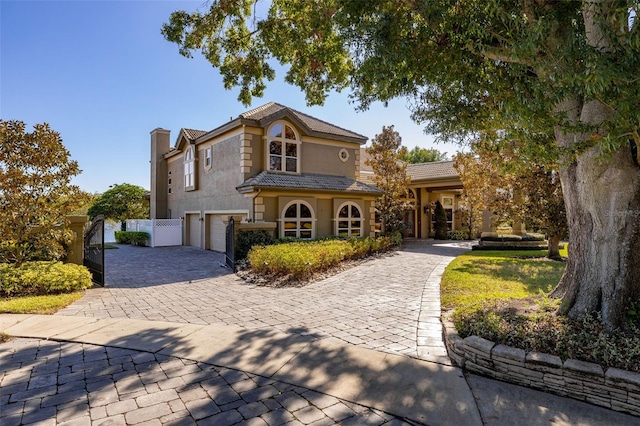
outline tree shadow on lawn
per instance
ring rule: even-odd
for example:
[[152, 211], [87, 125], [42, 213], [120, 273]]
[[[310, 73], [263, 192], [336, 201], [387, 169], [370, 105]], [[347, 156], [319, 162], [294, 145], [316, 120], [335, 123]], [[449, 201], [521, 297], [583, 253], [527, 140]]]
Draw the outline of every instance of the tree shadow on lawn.
[[450, 268], [449, 272], [453, 274], [458, 273], [485, 277], [491, 280], [495, 287], [491, 290], [498, 290], [504, 281], [514, 281], [523, 284], [529, 293], [536, 294], [541, 291], [546, 293], [552, 288], [556, 286], [562, 276], [567, 263], [557, 261], [535, 260], [530, 260], [514, 258], [484, 259], [475, 259], [471, 258], [461, 265], [456, 265]]

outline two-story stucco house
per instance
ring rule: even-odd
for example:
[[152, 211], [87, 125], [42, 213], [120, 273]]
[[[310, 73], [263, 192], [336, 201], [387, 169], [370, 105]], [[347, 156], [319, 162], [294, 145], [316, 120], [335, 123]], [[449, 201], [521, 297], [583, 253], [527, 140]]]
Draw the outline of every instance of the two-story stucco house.
[[158, 128], [151, 132], [151, 218], [183, 218], [183, 244], [220, 251], [225, 251], [225, 224], [231, 216], [240, 221], [276, 223], [277, 236], [310, 239], [332, 235], [355, 236], [373, 235], [375, 230], [374, 200], [382, 193], [378, 188], [360, 181], [360, 148], [367, 141], [366, 137], [323, 121], [282, 105], [273, 102], [247, 112], [210, 131], [181, 129], [172, 148], [170, 144], [170, 131]]

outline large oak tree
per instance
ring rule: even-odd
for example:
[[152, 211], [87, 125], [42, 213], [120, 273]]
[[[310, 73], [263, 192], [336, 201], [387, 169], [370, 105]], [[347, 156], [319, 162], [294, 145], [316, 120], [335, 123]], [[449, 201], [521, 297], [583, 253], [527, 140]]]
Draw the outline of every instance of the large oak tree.
[[608, 330], [622, 324], [626, 305], [640, 297], [640, 169], [638, 163], [640, 94], [640, 30], [635, 20], [640, 7], [639, 0], [594, 0], [572, 1], [542, 0], [320, 0], [311, 1], [273, 0], [269, 5], [251, 0], [217, 0], [201, 12], [175, 11], [161, 30], [167, 40], [177, 43], [183, 56], [199, 49], [222, 74], [226, 88], [240, 86], [240, 100], [246, 103], [263, 93], [267, 81], [274, 78], [273, 60], [289, 65], [285, 80], [303, 89], [310, 104], [320, 104], [330, 91], [350, 88], [361, 109], [373, 102], [405, 96], [413, 100], [413, 118], [427, 123], [427, 129], [444, 139], [462, 139], [493, 131], [499, 139], [525, 141], [532, 155], [551, 156], [539, 142], [552, 132], [560, 159], [560, 173], [570, 229], [570, 255], [565, 274], [555, 293], [564, 297], [563, 312], [576, 319], [591, 311], [600, 311]]

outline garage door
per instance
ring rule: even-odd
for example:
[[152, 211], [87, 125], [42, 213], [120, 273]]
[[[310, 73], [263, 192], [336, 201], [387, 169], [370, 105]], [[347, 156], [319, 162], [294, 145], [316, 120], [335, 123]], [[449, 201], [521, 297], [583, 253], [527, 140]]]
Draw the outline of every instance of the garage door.
[[188, 222], [188, 240], [185, 245], [200, 247], [200, 223], [198, 214], [187, 214]]
[[209, 215], [209, 243], [210, 249], [215, 251], [222, 252], [226, 251], [226, 231], [225, 233], [226, 226], [224, 220], [228, 220], [228, 215]]

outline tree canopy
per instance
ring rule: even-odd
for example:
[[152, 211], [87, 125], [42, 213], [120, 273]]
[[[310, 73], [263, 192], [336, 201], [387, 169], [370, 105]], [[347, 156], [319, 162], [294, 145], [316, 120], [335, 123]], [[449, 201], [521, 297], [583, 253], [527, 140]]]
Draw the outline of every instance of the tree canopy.
[[66, 254], [66, 246], [72, 239], [71, 231], [65, 227], [67, 221], [66, 216], [82, 205], [87, 196], [76, 186], [70, 184], [72, 178], [81, 172], [76, 161], [70, 159], [70, 154], [64, 146], [59, 133], [51, 129], [47, 123], [33, 125], [33, 132], [27, 132], [25, 122], [15, 120], [5, 121], [0, 119], [0, 212], [0, 262], [20, 264], [32, 260], [58, 260]]
[[441, 152], [434, 148], [421, 148], [416, 146], [412, 149], [407, 151], [402, 160], [412, 164], [443, 161], [447, 160], [447, 156], [446, 152]]
[[402, 233], [405, 229], [404, 216], [413, 207], [408, 200], [408, 187], [410, 180], [406, 172], [406, 163], [400, 161], [406, 153], [406, 148], [402, 147], [401, 138], [398, 132], [394, 131], [394, 126], [383, 126], [382, 131], [373, 138], [371, 146], [367, 147], [366, 151], [370, 158], [365, 160], [365, 164], [371, 166], [374, 172], [375, 184], [384, 194], [376, 200], [376, 211], [382, 223], [382, 231], [388, 233], [398, 231]]
[[470, 0], [406, 1], [386, 0], [332, 0], [304, 1], [273, 0], [265, 11], [253, 0], [212, 0], [207, 11], [175, 11], [161, 30], [166, 39], [179, 45], [180, 53], [187, 56], [198, 50], [222, 73], [225, 88], [240, 87], [239, 99], [247, 105], [254, 96], [262, 96], [267, 82], [275, 77], [273, 61], [288, 65], [285, 80], [304, 90], [308, 104], [321, 104], [330, 92], [348, 89], [359, 108], [366, 109], [371, 103], [405, 96], [412, 105], [412, 117], [442, 139], [462, 142], [484, 136], [498, 145], [514, 140], [522, 142], [519, 156], [558, 161], [570, 231], [570, 251], [567, 270], [554, 294], [564, 297], [561, 311], [578, 320], [589, 312], [600, 311], [608, 331], [624, 324], [625, 309], [640, 298], [640, 263], [635, 258], [640, 250], [640, 170], [638, 163], [640, 94], [640, 27], [637, 22], [640, 1]]
[[530, 161], [523, 161], [515, 152], [516, 142], [498, 151], [481, 140], [471, 144], [472, 152], [458, 153], [454, 158], [454, 165], [463, 184], [462, 200], [465, 207], [463, 213], [472, 233], [480, 225], [480, 213], [486, 208], [494, 214], [496, 221], [516, 220], [526, 224], [526, 229], [541, 231], [547, 234], [549, 241], [549, 258], [559, 258], [559, 243], [562, 238], [566, 238], [568, 234], [565, 206], [556, 164]]
[[149, 202], [147, 198], [148, 191], [139, 186], [125, 183], [112, 185], [109, 190], [98, 196], [97, 198], [88, 210], [88, 214], [92, 219], [98, 215], [102, 215], [107, 219], [123, 223], [128, 219], [143, 219], [149, 217]]

